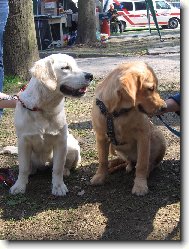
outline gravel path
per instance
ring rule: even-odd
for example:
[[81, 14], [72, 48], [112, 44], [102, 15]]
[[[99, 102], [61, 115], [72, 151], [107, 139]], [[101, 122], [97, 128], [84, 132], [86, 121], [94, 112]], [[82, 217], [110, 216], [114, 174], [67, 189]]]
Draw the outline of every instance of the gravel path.
[[180, 83], [180, 54], [178, 53], [173, 53], [175, 54], [152, 55], [148, 55], [137, 57], [110, 57], [86, 58], [76, 59], [80, 67], [86, 71], [93, 73], [95, 78], [99, 79], [103, 78], [113, 69], [119, 64], [125, 62], [133, 61], [137, 61], [141, 60], [147, 62], [154, 70], [159, 80], [160, 86], [162, 82], [163, 83], [168, 82], [166, 83], [176, 82]]

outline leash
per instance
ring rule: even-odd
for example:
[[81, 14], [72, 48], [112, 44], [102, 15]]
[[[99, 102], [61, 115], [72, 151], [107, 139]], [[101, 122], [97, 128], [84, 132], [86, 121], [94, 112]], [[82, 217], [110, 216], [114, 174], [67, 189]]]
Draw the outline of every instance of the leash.
[[164, 121], [163, 120], [161, 116], [159, 115], [156, 116], [160, 119], [160, 120], [172, 133], [178, 137], [182, 136], [181, 135], [181, 132], [180, 132], [176, 130], [170, 126]]

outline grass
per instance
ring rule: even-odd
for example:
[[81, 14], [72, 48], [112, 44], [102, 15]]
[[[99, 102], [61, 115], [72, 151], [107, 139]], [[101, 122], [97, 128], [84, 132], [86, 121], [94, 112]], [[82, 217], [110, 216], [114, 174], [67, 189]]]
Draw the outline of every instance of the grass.
[[19, 77], [11, 76], [5, 76], [4, 84], [4, 88], [3, 90], [4, 92], [9, 94], [12, 93], [17, 93], [22, 86], [23, 84], [24, 86], [24, 81], [22, 84], [21, 81]]

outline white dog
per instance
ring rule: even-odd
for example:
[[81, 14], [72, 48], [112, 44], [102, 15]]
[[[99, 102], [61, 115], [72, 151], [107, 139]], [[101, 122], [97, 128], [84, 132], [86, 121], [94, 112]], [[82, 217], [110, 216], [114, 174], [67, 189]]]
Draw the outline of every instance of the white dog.
[[[72, 135], [68, 133], [65, 113], [64, 108], [64, 97], [69, 96], [80, 97], [84, 95], [90, 82], [93, 78], [92, 74], [84, 72], [80, 69], [78, 67], [75, 60], [70, 56], [63, 54], [54, 54], [36, 62], [31, 70], [32, 77], [27, 87], [19, 96], [19, 100], [16, 107], [15, 114], [15, 121], [16, 131], [18, 138], [18, 150], [19, 172], [18, 178], [15, 184], [11, 187], [10, 191], [12, 194], [25, 193], [28, 177], [33, 169], [53, 160], [52, 185], [52, 195], [62, 196], [67, 194], [68, 190], [63, 180], [63, 174], [68, 175], [71, 167], [76, 165], [80, 160], [80, 156], [79, 145]], [[67, 166], [65, 164], [67, 160]]]

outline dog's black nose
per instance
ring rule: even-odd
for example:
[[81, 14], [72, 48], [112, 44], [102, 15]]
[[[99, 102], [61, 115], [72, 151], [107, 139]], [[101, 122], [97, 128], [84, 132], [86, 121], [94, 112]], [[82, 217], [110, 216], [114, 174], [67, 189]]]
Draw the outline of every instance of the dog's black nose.
[[159, 112], [165, 112], [167, 108], [165, 107], [161, 107], [159, 110]]
[[90, 73], [85, 73], [85, 79], [88, 80], [92, 81], [93, 79], [93, 75]]
[[167, 108], [167, 104], [165, 103], [164, 105], [160, 107], [159, 112], [165, 112]]

